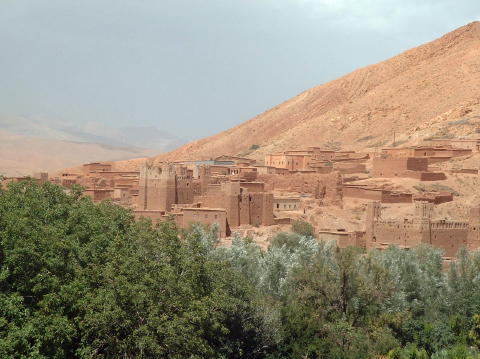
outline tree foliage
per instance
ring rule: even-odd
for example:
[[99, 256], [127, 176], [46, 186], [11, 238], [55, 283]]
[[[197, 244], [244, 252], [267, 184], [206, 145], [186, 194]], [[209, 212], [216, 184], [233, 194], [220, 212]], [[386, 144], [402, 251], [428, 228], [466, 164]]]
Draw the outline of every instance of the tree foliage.
[[212, 259], [211, 250], [199, 231], [190, 233], [185, 240], [180, 240], [177, 230], [171, 222], [154, 229], [149, 222], [135, 222], [131, 212], [107, 202], [97, 205], [75, 193], [67, 194], [59, 187], [49, 184], [39, 185], [29, 182], [12, 185], [0, 195], [0, 357], [60, 358], [71, 357], [91, 358], [192, 357], [217, 357], [230, 358], [259, 355], [264, 345], [256, 339], [261, 337], [255, 324], [258, 309], [253, 306], [253, 293], [243, 277], [226, 262]]
[[447, 272], [442, 269], [442, 252], [429, 246], [420, 246], [407, 252], [396, 247], [366, 253], [355, 248], [339, 249], [334, 243], [317, 241], [305, 223], [299, 223], [294, 233], [280, 233], [274, 237], [268, 250], [262, 251], [252, 240], [234, 236], [230, 246], [218, 246], [216, 228], [193, 227], [180, 232], [171, 221], [154, 227], [150, 221], [135, 221], [132, 212], [108, 202], [95, 205], [76, 188], [69, 192], [49, 183], [41, 184], [28, 181], [11, 185], [0, 192], [0, 358], [381, 358], [426, 358], [437, 359], [460, 358], [479, 358], [480, 334], [480, 253], [462, 250]]

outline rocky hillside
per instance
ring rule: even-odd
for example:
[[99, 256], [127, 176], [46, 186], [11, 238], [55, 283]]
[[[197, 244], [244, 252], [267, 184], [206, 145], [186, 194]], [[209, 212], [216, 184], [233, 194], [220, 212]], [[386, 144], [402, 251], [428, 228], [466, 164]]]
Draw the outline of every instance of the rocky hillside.
[[201, 158], [205, 159], [222, 154], [240, 154], [262, 159], [264, 153], [308, 146], [320, 146], [349, 149], [367, 149], [391, 144], [395, 133], [397, 144], [418, 143], [429, 137], [480, 136], [480, 22], [473, 22], [424, 45], [414, 48], [383, 62], [359, 69], [341, 78], [308, 90], [238, 126], [216, 135], [186, 145], [166, 154], [156, 157], [155, 161]]

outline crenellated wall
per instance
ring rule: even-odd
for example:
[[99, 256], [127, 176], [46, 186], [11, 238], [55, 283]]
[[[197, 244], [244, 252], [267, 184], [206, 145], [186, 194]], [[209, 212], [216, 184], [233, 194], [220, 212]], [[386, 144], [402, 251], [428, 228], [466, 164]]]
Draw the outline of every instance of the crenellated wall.
[[381, 249], [385, 248], [389, 245], [394, 244], [404, 248], [411, 248], [423, 243], [429, 244], [442, 249], [446, 257], [454, 257], [460, 248], [464, 248], [475, 249], [480, 247], [480, 237], [478, 231], [478, 224], [480, 224], [480, 209], [472, 209], [469, 222], [465, 222], [441, 220], [432, 220], [433, 208], [433, 204], [428, 202], [416, 202], [415, 207], [415, 215], [414, 219], [392, 220], [383, 220], [381, 217], [381, 207], [379, 202], [370, 202], [367, 207], [366, 238], [366, 245], [367, 249]]

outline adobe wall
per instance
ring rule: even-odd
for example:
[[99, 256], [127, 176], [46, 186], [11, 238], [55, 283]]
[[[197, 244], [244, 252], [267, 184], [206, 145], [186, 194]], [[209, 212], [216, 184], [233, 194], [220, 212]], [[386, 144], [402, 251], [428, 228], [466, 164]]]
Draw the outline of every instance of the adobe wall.
[[250, 170], [250, 171], [243, 170], [237, 171], [233, 175], [231, 172], [231, 177], [229, 177], [233, 180], [241, 180], [248, 181], [252, 182], [256, 180], [258, 175], [258, 174], [255, 168], [255, 171]]
[[433, 139], [427, 142], [431, 143], [433, 145], [448, 145], [462, 148], [471, 149], [471, 150], [476, 152], [480, 151], [480, 140], [478, 139], [457, 139], [459, 140], [451, 139]]
[[430, 224], [431, 239], [429, 243], [434, 246], [443, 249], [444, 253], [444, 256], [451, 257], [455, 256], [460, 248], [467, 248], [468, 224], [469, 223], [440, 221], [435, 221]]
[[247, 165], [252, 166], [250, 165], [255, 165], [256, 161], [256, 160], [248, 158], [235, 156], [226, 155], [222, 155], [213, 159], [216, 162], [232, 162], [236, 165]]
[[129, 189], [125, 188], [114, 188], [113, 195], [113, 200], [119, 204], [125, 206], [131, 204], [131, 198]]
[[112, 165], [111, 164], [103, 163], [87, 163], [89, 164], [85, 164], [82, 166], [82, 170], [85, 174], [86, 173], [94, 171], [111, 171], [112, 167]]
[[434, 193], [430, 192], [430, 193], [419, 194], [414, 196], [414, 201], [424, 201], [428, 202], [433, 203], [436, 205], [448, 202], [453, 201], [453, 194], [449, 192], [442, 192]]
[[428, 160], [429, 164], [435, 164], [444, 162], [448, 161], [452, 159], [452, 156], [434, 156], [432, 157], [428, 157]]
[[381, 248], [393, 244], [403, 247], [415, 247], [424, 241], [424, 234], [421, 226], [413, 221], [384, 221], [383, 220], [375, 222], [373, 234], [370, 239], [367, 235], [366, 242], [367, 248]]
[[193, 203], [194, 199], [194, 180], [190, 179], [177, 179], [176, 182], [176, 196], [174, 204], [175, 203], [183, 203], [185, 204], [189, 203]]
[[429, 147], [422, 147], [418, 148], [414, 148], [413, 151], [413, 156], [416, 157], [428, 157], [437, 155], [438, 149], [433, 148]]
[[269, 167], [282, 168], [286, 168], [285, 165], [285, 159], [283, 154], [267, 154], [265, 157], [265, 165]]
[[343, 196], [348, 197], [364, 199], [375, 201], [379, 201], [383, 203], [411, 203], [413, 195], [411, 193], [391, 191], [387, 190], [383, 190], [379, 188], [371, 188], [359, 186], [351, 185], [345, 185], [343, 188]]
[[212, 175], [210, 170], [210, 166], [202, 165], [198, 167], [198, 175], [200, 186], [200, 193], [197, 194], [202, 194], [206, 192], [207, 190], [208, 185], [210, 184]]
[[139, 187], [138, 208], [145, 210], [153, 210], [170, 211], [172, 204], [176, 203], [176, 177], [173, 165], [168, 165], [166, 166], [156, 166], [150, 167], [146, 166], [141, 169], [140, 176]]
[[134, 210], [134, 215], [137, 220], [143, 217], [152, 220], [153, 223], [158, 223], [166, 220], [165, 213], [164, 211], [154, 210]]
[[459, 157], [471, 155], [473, 151], [472, 150], [472, 149], [453, 148], [452, 148], [451, 150], [447, 151], [447, 153], [450, 152], [451, 156], [455, 157]]
[[242, 225], [247, 225], [251, 223], [250, 210], [250, 196], [246, 193], [242, 193], [244, 194], [239, 195], [238, 209], [239, 217], [239, 224]]
[[86, 189], [83, 194], [89, 197], [95, 202], [100, 202], [104, 200], [113, 199], [114, 191], [114, 189]]
[[403, 158], [396, 158], [388, 157], [390, 158], [375, 157], [373, 160], [373, 169], [372, 173], [374, 177], [411, 177], [417, 175], [411, 172], [428, 172], [428, 158], [413, 157]]
[[333, 169], [343, 174], [362, 173], [366, 173], [367, 171], [366, 165], [365, 163], [355, 162], [335, 162], [333, 165]]
[[211, 174], [217, 174], [228, 175], [230, 171], [230, 167], [228, 166], [213, 165], [209, 165]]
[[235, 227], [240, 225], [239, 205], [239, 201], [240, 191], [241, 191], [239, 182], [225, 182], [227, 183], [222, 183], [221, 187], [223, 195], [223, 206], [219, 206], [226, 209], [227, 213], [228, 222], [231, 227]]
[[32, 178], [36, 180], [37, 180], [38, 183], [44, 183], [48, 181], [49, 177], [48, 172], [36, 172], [38, 173], [34, 173]]
[[139, 209], [150, 210], [157, 210], [170, 211], [173, 204], [181, 203], [184, 204], [193, 203], [195, 195], [201, 193], [203, 184], [207, 190], [209, 186], [205, 180], [209, 180], [210, 176], [204, 176], [202, 183], [202, 178], [197, 180], [192, 178], [193, 171], [183, 166], [177, 166], [173, 164], [165, 164], [160, 166], [146, 166], [141, 169], [138, 187], [139, 192], [137, 204]]
[[263, 216], [263, 194], [259, 193], [249, 194], [250, 212], [250, 224], [254, 225], [255, 226], [259, 226], [262, 224]]
[[257, 174], [271, 174], [282, 175], [287, 174], [290, 172], [286, 169], [282, 168], [278, 168], [270, 166], [265, 166], [267, 165], [263, 166], [256, 166], [257, 170]]
[[264, 192], [265, 190], [265, 184], [262, 182], [240, 182], [240, 186], [245, 189], [248, 190], [249, 193], [260, 192]]
[[274, 220], [274, 224], [277, 225], [290, 225], [292, 222], [292, 218], [287, 217], [277, 218], [275, 216]]
[[422, 181], [437, 181], [444, 180], [447, 178], [446, 177], [445, 173], [441, 172], [422, 172], [420, 175], [419, 180]]
[[271, 193], [261, 193], [262, 209], [261, 225], [269, 226], [274, 224], [273, 207], [273, 194]]
[[382, 197], [381, 202], [384, 203], [411, 203], [413, 199], [413, 195], [412, 193], [400, 192], [382, 191]]
[[[265, 156], [265, 165], [268, 166], [288, 169], [288, 170], [292, 171], [303, 170], [309, 168], [309, 165], [312, 158], [312, 155], [308, 153], [301, 153], [295, 154], [295, 151], [290, 151], [290, 153], [280, 154], [270, 154]], [[301, 152], [306, 152], [304, 151], [298, 151]]]
[[350, 246], [356, 247], [365, 248], [365, 233], [358, 231], [352, 232], [330, 231], [319, 231], [318, 235], [318, 239], [324, 241], [335, 241], [338, 247], [343, 248], [352, 247]]
[[183, 219], [182, 228], [188, 228], [191, 224], [196, 223], [207, 225], [211, 225], [215, 223], [219, 225], [219, 234], [220, 238], [225, 238], [227, 235], [227, 222], [226, 211], [222, 209], [198, 208], [184, 208], [182, 211], [183, 215]]
[[376, 201], [382, 201], [383, 198], [381, 189], [372, 189], [364, 188], [356, 186], [344, 186], [343, 189], [343, 197], [348, 197], [364, 199]]
[[478, 175], [479, 171], [478, 169], [467, 168], [463, 168], [461, 169], [454, 169], [450, 170], [450, 173], [454, 173], [469, 174], [473, 174]]
[[322, 150], [318, 148], [311, 148], [313, 151], [312, 158], [316, 160], [324, 160], [328, 161], [333, 160], [336, 156], [336, 155], [335, 151], [331, 150]]
[[[416, 203], [415, 208], [415, 218], [412, 220], [381, 220], [381, 209], [378, 202], [374, 202], [367, 205], [366, 240], [366, 248], [371, 249], [377, 248], [381, 249], [385, 248], [392, 244], [397, 245], [403, 248], [411, 248], [423, 243], [429, 244], [443, 250], [446, 257], [454, 257], [460, 248], [469, 246], [475, 239], [471, 229], [472, 223], [440, 220], [436, 221], [431, 220], [433, 207], [433, 204], [425, 202]], [[475, 217], [480, 211], [479, 209], [476, 213], [472, 213], [470, 217], [478, 218], [480, 224], [480, 217]], [[480, 244], [480, 239], [477, 234], [478, 242]]]
[[296, 197], [274, 197], [273, 200], [273, 205], [274, 211], [295, 211], [300, 209], [301, 205], [300, 198]]
[[326, 202], [337, 203], [342, 202], [342, 177], [337, 171], [329, 174], [307, 173], [295, 173], [283, 176], [279, 176], [268, 174], [260, 175], [258, 178], [259, 181], [265, 182], [265, 187], [267, 191], [271, 191], [275, 190], [308, 194], [312, 194], [317, 198], [324, 198]]
[[415, 155], [415, 150], [411, 148], [386, 148], [382, 149], [382, 155], [386, 155], [390, 158], [401, 158], [414, 157]]
[[[273, 225], [273, 193], [257, 192], [250, 193], [247, 188], [243, 187], [245, 182], [225, 182], [219, 185], [209, 185], [207, 191], [204, 195], [194, 196], [194, 202], [201, 202], [203, 207], [225, 208], [227, 214], [228, 222], [231, 227], [236, 227], [240, 225]], [[262, 188], [263, 184], [250, 183], [253, 189], [258, 190]]]
[[476, 203], [470, 210], [469, 217], [469, 231], [467, 237], [467, 248], [470, 250], [475, 250], [480, 248], [480, 204]]

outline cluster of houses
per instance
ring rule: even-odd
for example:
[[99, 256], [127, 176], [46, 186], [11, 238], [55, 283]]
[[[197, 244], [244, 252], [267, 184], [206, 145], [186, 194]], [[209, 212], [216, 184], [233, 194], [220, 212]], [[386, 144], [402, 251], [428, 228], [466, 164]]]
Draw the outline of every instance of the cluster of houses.
[[[349, 232], [339, 229], [323, 229], [318, 232], [320, 239], [336, 239], [340, 246], [355, 245], [370, 248], [381, 248], [392, 243], [407, 247], [426, 242], [442, 247], [449, 256], [461, 246], [477, 247], [478, 231], [476, 211], [472, 209], [472, 214], [468, 222], [435, 222], [430, 217], [435, 205], [453, 200], [453, 194], [447, 191], [437, 192], [414, 193], [355, 183], [357, 178], [410, 178], [420, 181], [437, 181], [446, 179], [446, 173], [432, 170], [433, 165], [480, 151], [480, 140], [463, 140], [462, 146], [456, 147], [457, 143], [435, 142], [429, 145], [398, 148], [386, 148], [376, 153], [359, 153], [352, 151], [335, 151], [312, 147], [302, 150], [294, 150], [266, 155], [263, 164], [248, 158], [232, 156], [221, 156], [211, 160], [171, 162], [154, 164], [147, 162], [139, 171], [118, 171], [111, 163], [91, 163], [83, 165], [80, 171], [64, 172], [49, 178], [47, 173], [35, 174], [35, 178], [41, 181], [49, 180], [66, 188], [79, 185], [85, 188], [85, 195], [90, 196], [95, 203], [108, 199], [126, 207], [132, 208], [137, 218], [145, 217], [157, 222], [173, 219], [179, 227], [185, 228], [196, 222], [207, 225], [218, 224], [219, 234], [222, 238], [229, 237], [233, 229], [251, 226], [255, 227], [289, 223], [288, 212], [304, 213], [303, 198], [310, 198], [320, 206], [341, 204], [345, 197], [369, 200], [365, 231]], [[388, 222], [381, 219], [381, 203], [411, 203], [416, 206], [417, 216], [413, 221]], [[478, 169], [458, 169], [457, 173], [478, 174]], [[2, 182], [17, 181], [22, 178], [7, 178]]]

